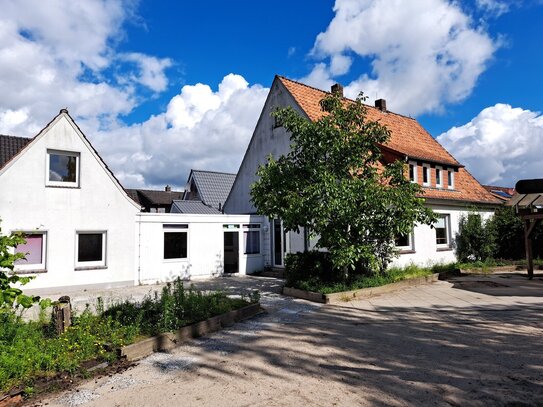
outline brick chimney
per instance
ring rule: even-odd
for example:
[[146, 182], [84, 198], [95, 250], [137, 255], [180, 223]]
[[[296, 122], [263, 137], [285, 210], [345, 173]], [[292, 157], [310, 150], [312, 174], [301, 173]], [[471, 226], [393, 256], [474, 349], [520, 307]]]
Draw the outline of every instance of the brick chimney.
[[386, 100], [384, 99], [379, 99], [375, 100], [375, 107], [380, 110], [384, 112], [388, 111], [387, 110], [386, 105]]
[[166, 184], [165, 191], [167, 192], [171, 192], [171, 186], [167, 185]]
[[337, 83], [331, 86], [331, 93], [337, 95], [338, 95], [341, 97], [343, 97], [343, 87], [341, 84]]

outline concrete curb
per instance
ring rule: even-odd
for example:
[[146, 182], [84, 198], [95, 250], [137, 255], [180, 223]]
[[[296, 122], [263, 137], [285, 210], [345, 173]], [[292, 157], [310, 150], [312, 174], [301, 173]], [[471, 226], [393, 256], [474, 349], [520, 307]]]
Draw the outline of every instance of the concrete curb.
[[125, 346], [120, 349], [120, 355], [130, 361], [138, 360], [158, 351], [167, 351], [181, 345], [184, 341], [211, 333], [232, 325], [237, 322], [252, 317], [261, 312], [260, 303], [248, 305], [248, 306], [219, 315], [197, 323], [180, 328], [178, 331], [165, 333], [149, 338], [143, 340], [133, 344]]
[[459, 273], [434, 273], [432, 275], [408, 279], [378, 287], [372, 287], [349, 291], [329, 294], [316, 293], [289, 287], [284, 287], [282, 291], [283, 295], [299, 298], [310, 301], [328, 304], [346, 302], [358, 299], [370, 298], [377, 295], [393, 292], [404, 288], [419, 285], [430, 283], [445, 279], [453, 275], [457, 275]]
[[[498, 266], [483, 268], [483, 267], [467, 269], [461, 269], [461, 273], [474, 274], [489, 273], [506, 272], [521, 271], [526, 270], [526, 266], [520, 265], [509, 265], [505, 266]], [[542, 270], [543, 266], [534, 265], [534, 270]]]

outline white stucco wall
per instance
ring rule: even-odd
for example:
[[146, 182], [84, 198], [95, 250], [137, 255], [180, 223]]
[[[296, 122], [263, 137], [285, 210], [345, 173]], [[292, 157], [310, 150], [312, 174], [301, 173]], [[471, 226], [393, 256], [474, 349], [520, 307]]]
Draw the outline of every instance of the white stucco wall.
[[[46, 257], [46, 272], [35, 274], [37, 278], [25, 287], [32, 288], [89, 285], [98, 284], [103, 286], [134, 283], [136, 237], [135, 232], [135, 215], [140, 211], [113, 180], [108, 172], [98, 160], [67, 115], [61, 113], [48, 128], [33, 141], [26, 151], [0, 172], [0, 213], [2, 232], [21, 231], [43, 231], [47, 234]], [[80, 153], [80, 164], [79, 187], [74, 188], [46, 186], [46, 162], [48, 149], [76, 152]], [[106, 268], [88, 270], [75, 270], [76, 255], [75, 251], [76, 231], [106, 231]]]
[[[266, 240], [268, 227], [264, 217], [255, 215], [222, 215], [162, 214], [141, 213], [137, 215], [137, 231], [141, 244], [137, 256], [137, 281], [144, 284], [157, 282], [170, 281], [178, 276], [185, 279], [217, 276], [223, 273], [224, 265], [224, 230], [237, 231], [239, 239], [239, 275], [249, 274], [264, 269], [265, 258], [269, 256], [269, 245]], [[164, 224], [186, 224], [188, 253], [186, 259], [172, 260], [164, 259]], [[244, 224], [260, 224], [260, 254], [243, 254], [243, 228]], [[239, 229], [225, 229], [223, 225], [239, 225]]]
[[[414, 253], [402, 254], [392, 262], [391, 266], [405, 266], [412, 263], [422, 266], [430, 266], [435, 264], [456, 262], [456, 256], [453, 247], [449, 250], [438, 249], [436, 242], [436, 230], [426, 225], [419, 225], [414, 228]], [[460, 206], [431, 204], [430, 206], [436, 214], [450, 215], [450, 237], [452, 244], [459, 229], [459, 222], [462, 215], [466, 216], [470, 213], [470, 208]], [[477, 209], [477, 211], [472, 211], [481, 214], [482, 218], [486, 220], [493, 215], [494, 209], [488, 208], [486, 209]]]
[[272, 86], [253, 134], [229, 196], [224, 206], [225, 213], [245, 214], [257, 212], [250, 200], [250, 188], [257, 178], [256, 173], [259, 165], [266, 163], [267, 158], [270, 154], [275, 157], [287, 154], [290, 150], [290, 137], [283, 127], [274, 127], [275, 122], [271, 114], [277, 107], [291, 106], [302, 115], [305, 116], [302, 110], [298, 108], [296, 102], [280, 82], [275, 80]]

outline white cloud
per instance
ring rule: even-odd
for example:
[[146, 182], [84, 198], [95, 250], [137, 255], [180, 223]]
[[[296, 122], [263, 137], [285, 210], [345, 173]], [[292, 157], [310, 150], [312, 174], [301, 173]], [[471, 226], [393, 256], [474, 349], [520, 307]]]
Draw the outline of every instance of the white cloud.
[[543, 160], [541, 160], [541, 151], [543, 151], [543, 116], [539, 113], [512, 107], [507, 104], [497, 104], [483, 110], [470, 122], [460, 127], [454, 127], [436, 139], [461, 162], [467, 166], [468, 170], [482, 183], [509, 186], [513, 186], [519, 179], [528, 178], [543, 178]]
[[151, 118], [143, 123], [128, 127], [120, 126], [116, 129], [94, 133], [89, 137], [95, 146], [123, 184], [128, 187], [145, 185], [155, 188], [162, 188], [167, 184], [182, 188], [191, 168], [232, 172], [236, 172], [249, 141], [269, 90], [258, 85], [250, 86], [241, 75], [230, 74], [225, 76], [216, 91], [204, 84], [186, 85], [169, 103], [167, 111]]
[[393, 0], [337, 0], [334, 7], [335, 15], [325, 32], [318, 34], [312, 53], [313, 57], [326, 61], [329, 57], [330, 63], [318, 62], [308, 76], [301, 80], [326, 89], [334, 80], [334, 76], [346, 73], [350, 68], [352, 57], [365, 58], [371, 62], [372, 72], [362, 74], [345, 88], [346, 94], [354, 98], [360, 91], [371, 97], [386, 98], [391, 110], [413, 115], [442, 109], [444, 104], [458, 102], [466, 98], [474, 87], [478, 78], [485, 69], [497, 45], [481, 27], [475, 27], [469, 16], [465, 14], [457, 3], [446, 0], [419, 0], [415, 1]]
[[167, 88], [168, 80], [164, 70], [172, 66], [172, 61], [168, 58], [161, 59], [143, 54], [139, 53], [130, 53], [122, 55], [119, 59], [135, 63], [139, 69], [138, 73], [132, 76], [132, 80], [143, 85], [156, 92], [164, 91]]
[[[160, 59], [142, 54], [125, 54], [124, 59], [116, 56], [118, 43], [123, 37], [122, 24], [134, 11], [135, 0], [85, 0], [68, 2], [57, 0], [2, 0], [0, 6], [0, 85], [3, 94], [0, 100], [0, 130], [22, 136], [31, 136], [54, 116], [60, 108], [66, 107], [77, 116], [97, 123], [114, 121], [118, 115], [130, 113], [137, 103], [137, 87], [142, 85], [156, 92], [166, 89], [167, 79], [163, 72], [172, 63], [167, 59]], [[117, 82], [111, 72], [120, 71], [124, 79]], [[16, 117], [24, 120], [14, 120], [12, 112], [25, 112]]]
[[509, 11], [511, 6], [510, 2], [503, 1], [499, 0], [476, 0], [477, 7], [481, 9], [492, 16], [497, 17], [501, 16]]

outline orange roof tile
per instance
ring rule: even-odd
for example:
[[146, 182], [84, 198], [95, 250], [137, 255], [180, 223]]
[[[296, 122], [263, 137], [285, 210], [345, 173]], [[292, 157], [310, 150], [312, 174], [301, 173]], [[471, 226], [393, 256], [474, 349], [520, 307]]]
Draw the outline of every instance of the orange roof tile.
[[[367, 109], [367, 118], [372, 121], [378, 121], [391, 131], [391, 138], [385, 147], [413, 159], [446, 165], [459, 169], [455, 174], [455, 190], [439, 188], [424, 188], [424, 198], [464, 201], [497, 204], [501, 203], [494, 196], [484, 189], [478, 181], [442, 146], [413, 118], [408, 117], [388, 111], [384, 112], [374, 107], [366, 105]], [[317, 120], [324, 115], [319, 103], [328, 92], [297, 82], [281, 76], [276, 77], [292, 95], [300, 107], [312, 121]], [[349, 102], [353, 101], [345, 98]]]

